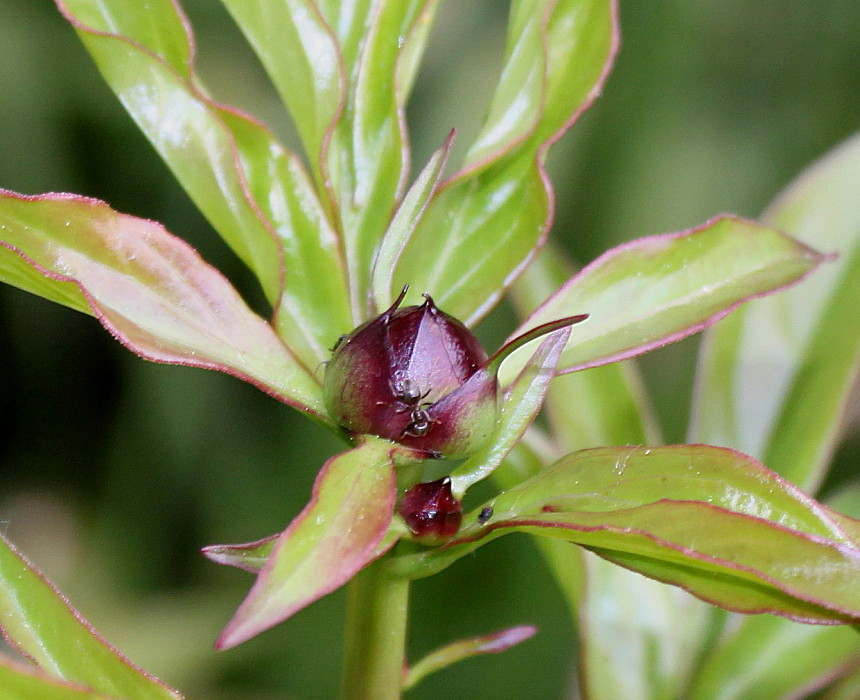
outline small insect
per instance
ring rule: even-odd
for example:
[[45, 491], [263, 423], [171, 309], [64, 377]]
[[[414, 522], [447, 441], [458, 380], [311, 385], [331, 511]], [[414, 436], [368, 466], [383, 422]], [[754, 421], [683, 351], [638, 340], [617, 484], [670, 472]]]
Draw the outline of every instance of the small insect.
[[404, 429], [403, 436], [422, 437], [428, 433], [435, 422], [424, 408], [413, 408], [410, 413], [410, 421]]
[[403, 404], [406, 407], [398, 411], [399, 412], [421, 408], [421, 402], [430, 393], [430, 389], [422, 394], [419, 388], [409, 378], [394, 380], [391, 385], [394, 396], [397, 401]]
[[347, 334], [343, 334], [338, 337], [335, 343], [330, 349], [331, 352], [335, 352], [349, 337]]
[[478, 516], [478, 520], [479, 524], [484, 524], [489, 521], [493, 514], [493, 508], [489, 506], [482, 509]]

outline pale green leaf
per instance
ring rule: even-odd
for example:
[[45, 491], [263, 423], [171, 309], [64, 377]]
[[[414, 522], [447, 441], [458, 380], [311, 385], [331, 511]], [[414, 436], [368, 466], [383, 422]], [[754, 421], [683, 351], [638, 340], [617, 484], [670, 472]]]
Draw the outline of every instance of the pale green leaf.
[[[4, 698], [63, 700], [75, 698], [100, 698], [114, 696], [128, 700], [178, 700], [181, 696], [138, 668], [100, 637], [58, 591], [44, 578], [0, 535], [0, 625], [11, 642], [38, 665], [46, 675], [62, 681], [84, 684], [93, 690], [92, 694], [74, 694], [72, 690], [52, 685], [38, 676], [24, 677], [5, 664], [0, 664], [0, 687]], [[40, 687], [45, 691], [44, 695], [35, 694]]]
[[485, 127], [468, 158], [464, 169], [439, 191], [406, 249], [395, 273], [395, 288], [410, 283], [415, 294], [430, 293], [442, 308], [472, 326], [486, 314], [525, 267], [547, 235], [551, 217], [551, 187], [542, 166], [549, 148], [598, 94], [617, 47], [614, 4], [608, 0], [564, 0], [560, 2], [528, 0], [512, 5], [506, 61]]
[[267, 323], [250, 310], [227, 280], [183, 241], [171, 235], [157, 223], [118, 213], [97, 200], [61, 194], [28, 197], [0, 190], [0, 273], [7, 269], [2, 261], [15, 254], [26, 260], [32, 268], [25, 277], [22, 268], [9, 280], [29, 292], [40, 293], [48, 280], [54, 301], [70, 296], [77, 306], [83, 301], [104, 326], [127, 347], [149, 360], [220, 370], [238, 376], [323, 422], [327, 422], [320, 383], [296, 360]]
[[278, 304], [282, 283], [283, 265], [271, 224], [265, 220], [249, 194], [246, 178], [240, 167], [235, 139], [219, 115], [219, 111], [198, 85], [191, 68], [191, 39], [186, 34], [187, 23], [175, 3], [165, 0], [143, 3], [132, 0], [57, 0], [59, 7], [76, 29], [111, 88], [165, 161], [191, 198], [227, 243], [257, 276], [272, 305]]
[[378, 547], [385, 537], [392, 519], [396, 495], [395, 459], [399, 449], [394, 443], [368, 436], [358, 447], [330, 459], [318, 474], [310, 502], [279, 537], [248, 595], [220, 636], [216, 646], [221, 649], [233, 647], [286, 619], [302, 608], [338, 588], [379, 555]]
[[800, 286], [772, 298], [755, 301], [707, 334], [699, 372], [692, 430], [695, 439], [735, 447], [756, 456], [802, 488], [815, 489], [823, 477], [837, 438], [841, 414], [860, 361], [860, 323], [856, 322], [860, 302], [860, 200], [857, 196], [857, 184], [860, 180], [860, 136], [855, 136], [809, 169], [777, 199], [764, 215], [765, 220], [824, 252], [840, 255]]
[[[777, 290], [798, 281], [820, 263], [823, 255], [777, 231], [736, 217], [723, 216], [690, 231], [642, 238], [617, 247], [605, 253], [573, 277], [554, 294], [512, 335], [516, 335], [554, 319], [578, 313], [588, 313], [590, 319], [576, 327], [559, 364], [559, 370], [568, 372], [600, 365], [634, 356], [688, 336], [714, 323], [742, 302]], [[529, 348], [525, 347], [511, 355], [502, 368], [500, 378], [503, 386], [512, 379], [528, 356]]]

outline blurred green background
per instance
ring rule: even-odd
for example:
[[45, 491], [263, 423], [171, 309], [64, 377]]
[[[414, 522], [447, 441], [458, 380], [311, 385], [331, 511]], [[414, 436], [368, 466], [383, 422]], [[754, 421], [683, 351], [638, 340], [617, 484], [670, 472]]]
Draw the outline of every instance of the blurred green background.
[[[343, 594], [335, 593], [276, 629], [233, 651], [216, 655], [210, 645], [252, 582], [248, 574], [211, 565], [196, 552], [203, 544], [252, 540], [282, 529], [305, 503], [316, 469], [340, 447], [329, 435], [250, 386], [216, 373], [147, 364], [121, 348], [94, 320], [4, 286], [0, 295], [0, 528], [69, 595], [83, 614], [133, 659], [195, 699], [332, 698], [338, 686]], [[754, 217], [808, 163], [860, 127], [860, 2], [849, 0], [621, 0], [622, 49], [603, 96], [552, 153], [550, 164], [557, 191], [556, 239], [582, 264], [624, 239], [693, 226], [722, 211]], [[247, 273], [208, 227], [108, 90], [74, 34], [48, 0], [3, 0], [0, 16], [0, 186], [21, 192], [72, 191], [104, 199], [120, 211], [158, 220], [195, 246], [254, 302], [257, 293]], [[410, 698], [570, 698], [577, 650], [562, 600], [530, 541], [517, 535], [491, 544], [437, 577], [415, 584], [411, 652], [414, 658], [451, 639], [527, 622], [540, 626], [539, 636], [502, 656], [475, 660], [429, 678]], [[451, 1], [443, 4], [409, 111], [416, 165], [420, 166], [454, 125], [460, 132], [454, 163], [475, 134], [495, 80], [503, 48], [507, 3]], [[215, 97], [254, 112], [292, 143], [289, 125], [262, 72], [223, 9], [213, 0], [184, 0], [198, 37], [200, 70]], [[685, 432], [696, 339], [651, 354], [642, 364], [669, 441], [682, 441]], [[837, 457], [837, 473], [852, 470], [860, 453], [855, 400], [854, 419]], [[504, 309], [480, 330], [491, 346], [513, 327]]]

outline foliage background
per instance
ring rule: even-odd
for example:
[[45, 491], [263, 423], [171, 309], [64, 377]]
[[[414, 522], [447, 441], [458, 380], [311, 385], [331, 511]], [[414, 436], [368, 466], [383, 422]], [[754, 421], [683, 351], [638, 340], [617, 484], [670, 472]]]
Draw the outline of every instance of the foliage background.
[[[117, 345], [94, 320], [4, 286], [0, 288], [0, 528], [64, 590], [83, 613], [129, 656], [193, 698], [253, 699], [333, 697], [338, 680], [343, 593], [324, 599], [286, 624], [225, 655], [211, 651], [211, 643], [248, 587], [247, 575], [210, 564], [196, 553], [202, 544], [250, 540], [279, 530], [301, 509], [321, 461], [341, 447], [321, 429], [249, 386], [221, 374], [144, 363]], [[550, 164], [557, 190], [555, 238], [582, 264], [623, 239], [693, 226], [723, 210], [753, 217], [810, 161], [860, 128], [860, 5], [853, 0], [723, 0], [621, 0], [622, 49], [603, 96], [552, 154]], [[48, 0], [4, 0], [0, 20], [0, 186], [22, 192], [73, 191], [105, 199], [117, 210], [162, 221], [170, 231], [189, 240], [260, 308], [260, 297], [249, 276], [209, 228], [104, 84], [77, 39]], [[516, 536], [488, 546], [445, 572], [414, 585], [413, 657], [455, 638], [529, 621], [541, 627], [538, 637], [501, 657], [477, 659], [427, 680], [411, 697], [562, 697], [571, 681], [574, 641], [562, 601], [529, 540]], [[506, 2], [444, 3], [409, 110], [416, 165], [421, 165], [453, 125], [461, 131], [453, 163], [477, 130], [503, 51]], [[293, 136], [260, 68], [218, 2], [184, 0], [198, 36], [201, 73], [215, 96], [261, 116], [290, 144]], [[697, 340], [693, 339], [650, 355], [641, 363], [669, 441], [683, 441]], [[860, 459], [860, 402], [856, 401], [828, 489]], [[504, 308], [479, 330], [491, 348], [513, 327]]]

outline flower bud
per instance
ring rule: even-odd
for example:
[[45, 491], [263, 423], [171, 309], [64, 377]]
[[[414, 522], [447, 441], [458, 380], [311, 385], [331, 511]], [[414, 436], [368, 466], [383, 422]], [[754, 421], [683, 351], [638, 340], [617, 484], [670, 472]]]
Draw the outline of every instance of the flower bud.
[[325, 374], [324, 397], [329, 414], [338, 424], [353, 434], [373, 434], [399, 443], [425, 456], [456, 459], [468, 457], [484, 445], [494, 434], [499, 410], [497, 372], [503, 358], [522, 345], [542, 335], [585, 319], [587, 314], [558, 320], [533, 329], [510, 341], [490, 359], [473, 334], [460, 321], [438, 309], [428, 294], [421, 306], [399, 307], [407, 291], [405, 286], [399, 297], [388, 310], [342, 337], [335, 346]]
[[399, 505], [399, 511], [416, 540], [425, 544], [439, 544], [453, 537], [459, 529], [462, 518], [462, 503], [455, 499], [452, 493], [450, 476], [436, 481], [417, 484], [406, 491]]
[[452, 458], [467, 457], [489, 439], [496, 424], [498, 387], [495, 372], [486, 371], [487, 355], [475, 337], [461, 322], [438, 309], [427, 294], [423, 305], [398, 308], [405, 294], [405, 288], [392, 307], [339, 341], [326, 370], [324, 390], [327, 409], [337, 422], [351, 432], [373, 434], [399, 443], [430, 456]]

